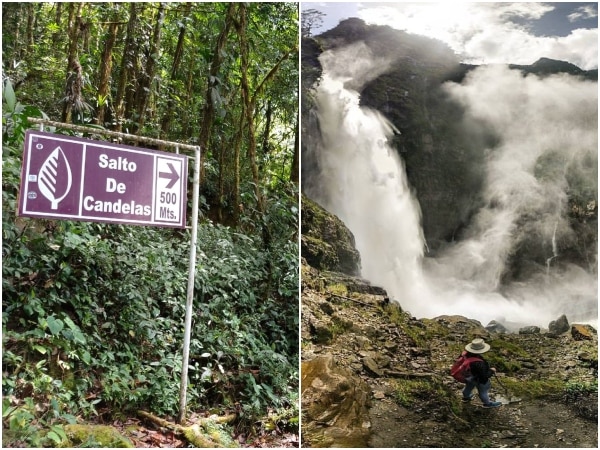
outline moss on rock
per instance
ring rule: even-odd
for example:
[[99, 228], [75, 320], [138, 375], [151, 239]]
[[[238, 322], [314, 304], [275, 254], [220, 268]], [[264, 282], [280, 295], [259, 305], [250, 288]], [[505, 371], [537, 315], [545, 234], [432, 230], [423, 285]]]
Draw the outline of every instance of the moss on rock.
[[111, 448], [134, 448], [133, 443], [127, 438], [121, 435], [114, 427], [103, 425], [81, 424], [69, 424], [64, 426], [65, 431], [69, 441], [64, 443], [63, 447], [68, 447], [79, 446], [82, 444], [88, 443], [98, 447]]
[[355, 247], [354, 237], [350, 231], [339, 218], [324, 209], [306, 196], [302, 196], [302, 216], [301, 227], [302, 231], [301, 248], [302, 255], [312, 267], [322, 270], [332, 270], [351, 275], [357, 275], [360, 271], [360, 256]]

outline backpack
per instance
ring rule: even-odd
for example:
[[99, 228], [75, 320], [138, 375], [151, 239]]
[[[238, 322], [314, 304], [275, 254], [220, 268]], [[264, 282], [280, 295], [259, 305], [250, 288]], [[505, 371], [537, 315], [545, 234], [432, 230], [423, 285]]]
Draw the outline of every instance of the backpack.
[[466, 383], [466, 379], [470, 374], [470, 363], [477, 361], [481, 361], [481, 358], [477, 357], [467, 357], [467, 352], [463, 351], [458, 359], [457, 358], [453, 364], [450, 369], [450, 375], [456, 380], [462, 383]]

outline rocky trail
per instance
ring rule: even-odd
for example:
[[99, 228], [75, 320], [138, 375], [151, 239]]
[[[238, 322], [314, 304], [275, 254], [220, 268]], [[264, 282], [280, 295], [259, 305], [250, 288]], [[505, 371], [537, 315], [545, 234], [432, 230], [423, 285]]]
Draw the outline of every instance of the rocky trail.
[[[355, 447], [364, 446], [376, 448], [405, 447], [597, 447], [597, 392], [575, 392], [569, 403], [563, 386], [581, 386], [594, 382], [596, 370], [589, 354], [597, 342], [596, 334], [589, 340], [575, 340], [568, 332], [557, 336], [542, 332], [530, 334], [504, 334], [492, 333], [473, 320], [458, 316], [442, 317], [430, 320], [416, 320], [386, 299], [384, 291], [356, 278], [335, 273], [321, 272], [304, 264], [303, 275], [302, 355], [303, 447]], [[497, 357], [506, 359], [506, 364], [498, 369], [502, 385], [494, 378], [491, 395], [506, 404], [497, 409], [484, 409], [476, 397], [471, 403], [461, 403], [461, 385], [448, 375], [448, 368], [464, 344], [474, 336], [482, 336], [497, 349]]]

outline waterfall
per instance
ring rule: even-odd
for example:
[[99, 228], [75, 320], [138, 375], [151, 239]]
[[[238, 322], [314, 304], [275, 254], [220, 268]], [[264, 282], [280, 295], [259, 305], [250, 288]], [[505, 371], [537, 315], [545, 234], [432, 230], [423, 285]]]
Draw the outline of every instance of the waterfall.
[[[324, 69], [323, 75], [316, 92], [316, 100], [322, 140], [318, 163], [322, 182], [317, 193], [313, 195], [325, 208], [340, 217], [354, 234], [357, 248], [361, 255], [363, 277], [378, 285], [397, 288], [393, 294], [398, 298], [416, 295], [422, 285], [421, 262], [423, 256], [424, 240], [420, 222], [421, 218], [420, 207], [409, 187], [403, 163], [394, 149], [389, 146], [388, 141], [398, 130], [378, 112], [360, 107], [358, 89], [365, 76], [371, 76], [385, 66], [385, 62], [376, 60], [368, 55], [368, 49], [364, 46], [347, 48], [344, 55], [325, 53], [321, 59]], [[353, 74], [345, 71], [350, 68], [357, 68]]]
[[[500, 119], [509, 121], [495, 126], [508, 128], [502, 143], [490, 156], [486, 170], [487, 183], [483, 193], [485, 204], [474, 216], [463, 239], [449, 244], [434, 257], [424, 257], [426, 244], [421, 226], [421, 209], [408, 182], [403, 161], [389, 141], [399, 130], [378, 112], [361, 106], [359, 92], [365, 82], [375, 78], [389, 67], [388, 61], [373, 56], [363, 43], [332, 51], [325, 51], [320, 58], [324, 73], [314, 92], [320, 135], [316, 156], [319, 170], [315, 183], [303, 188], [307, 194], [341, 219], [354, 234], [362, 265], [362, 276], [387, 290], [390, 297], [417, 317], [433, 317], [445, 314], [458, 314], [479, 320], [485, 325], [492, 320], [499, 320], [510, 326], [535, 324], [544, 327], [564, 312], [571, 319], [597, 323], [597, 278], [577, 266], [549, 275], [551, 258], [541, 276], [503, 286], [502, 279], [509, 257], [530, 232], [549, 237], [549, 220], [554, 226], [552, 233], [553, 258], [557, 253], [557, 232], [568, 227], [564, 218], [567, 201], [565, 175], [558, 171], [552, 176], [536, 173], [548, 150], [566, 149], [563, 165], [581, 148], [597, 148], [597, 136], [586, 129], [575, 137], [567, 124], [554, 135], [545, 131], [539, 134], [532, 133], [532, 126], [547, 130], [546, 117], [532, 118], [526, 100], [540, 98], [546, 111], [549, 95], [536, 84], [531, 94], [526, 80], [513, 70], [500, 86], [484, 77], [490, 73], [483, 72], [484, 85], [450, 86], [448, 92], [464, 103], [472, 114], [494, 122], [485, 115], [499, 109]], [[519, 108], [495, 108], [501, 100], [494, 100], [495, 90], [506, 87], [513, 96], [519, 88], [527, 91], [515, 102]], [[487, 86], [490, 99], [484, 99], [496, 109], [480, 109], [471, 99], [472, 94], [485, 97]], [[527, 117], [527, 121], [519, 125], [520, 117]]]
[[558, 251], [556, 237], [556, 233], [558, 225], [558, 222], [556, 222], [554, 228], [552, 236], [551, 245], [552, 243], [552, 256], [547, 259], [546, 262], [546, 276], [549, 277], [550, 275], [550, 268], [552, 260], [558, 256]]

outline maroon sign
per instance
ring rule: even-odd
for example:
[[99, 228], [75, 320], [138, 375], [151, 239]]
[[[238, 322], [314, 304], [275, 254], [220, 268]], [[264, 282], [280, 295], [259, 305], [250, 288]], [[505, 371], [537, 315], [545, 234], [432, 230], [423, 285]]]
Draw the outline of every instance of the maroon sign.
[[174, 227], [185, 227], [187, 180], [187, 157], [183, 155], [41, 132], [30, 131], [26, 135], [19, 204], [19, 215], [30, 217], [62, 219]]

